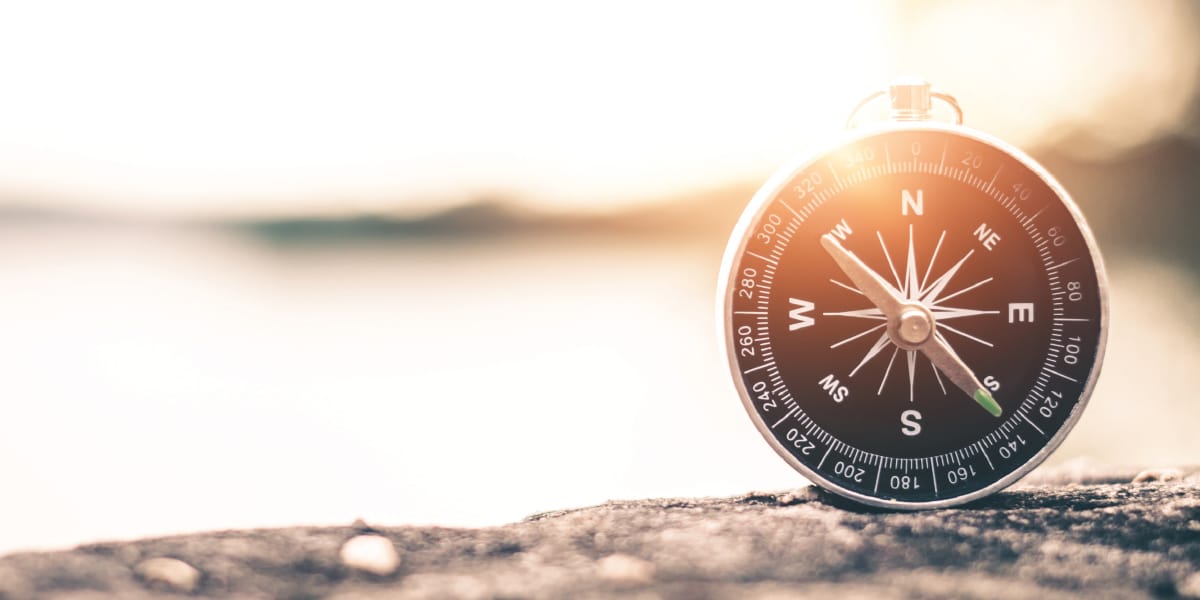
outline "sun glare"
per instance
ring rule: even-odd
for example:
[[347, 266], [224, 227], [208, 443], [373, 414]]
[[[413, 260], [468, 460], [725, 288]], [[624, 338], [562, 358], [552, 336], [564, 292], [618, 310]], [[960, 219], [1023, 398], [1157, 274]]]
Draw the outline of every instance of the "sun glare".
[[687, 3], [617, 2], [587, 9], [550, 2], [309, 5], [283, 2], [174, 4], [139, 1], [115, 3], [30, 3], [8, 8], [0, 24], [0, 74], [9, 90], [0, 117], [0, 188], [10, 199], [39, 198], [79, 209], [173, 216], [410, 211], [495, 195], [560, 208], [619, 206], [763, 175], [789, 155], [840, 126], [848, 107], [898, 73], [918, 73], [960, 96], [971, 122], [1021, 144], [1052, 143], [1070, 132], [1087, 131], [1092, 140], [1082, 151], [1103, 152], [1134, 145], [1175, 125], [1191, 97], [1199, 54], [1193, 20], [1178, 18], [1188, 7], [1178, 3], [1095, 3], [1076, 1], [1028, 2], [1018, 9], [994, 4], [758, 3], [724, 11]]

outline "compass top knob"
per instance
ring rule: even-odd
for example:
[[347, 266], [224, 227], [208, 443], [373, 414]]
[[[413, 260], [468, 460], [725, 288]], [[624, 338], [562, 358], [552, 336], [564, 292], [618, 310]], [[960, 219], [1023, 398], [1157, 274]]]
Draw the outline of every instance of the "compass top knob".
[[931, 118], [932, 96], [930, 83], [920, 78], [910, 77], [895, 80], [889, 87], [889, 92], [891, 108], [890, 113], [891, 119], [901, 121], [916, 121], [927, 120]]
[[930, 82], [918, 77], [902, 77], [893, 81], [887, 90], [876, 90], [865, 97], [854, 107], [846, 121], [846, 128], [856, 127], [856, 117], [863, 108], [885, 95], [889, 97], [890, 103], [889, 117], [893, 121], [925, 121], [933, 118], [932, 104], [934, 99], [944, 102], [954, 113], [954, 122], [960, 126], [963, 122], [963, 112], [956, 99], [949, 94], [932, 89]]

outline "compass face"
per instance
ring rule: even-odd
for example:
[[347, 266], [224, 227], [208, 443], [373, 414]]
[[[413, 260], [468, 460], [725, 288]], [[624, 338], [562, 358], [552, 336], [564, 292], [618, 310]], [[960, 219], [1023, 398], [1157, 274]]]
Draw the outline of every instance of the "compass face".
[[818, 484], [847, 497], [878, 506], [918, 508], [954, 505], [1003, 488], [1040, 463], [1059, 443], [1080, 415], [1099, 369], [1105, 335], [1106, 307], [1103, 271], [1089, 231], [1065, 192], [1034, 161], [1007, 145], [964, 128], [923, 124], [893, 124], [889, 129], [863, 135], [771, 180], [756, 196], [731, 239], [722, 277], [725, 344], [743, 402], [760, 432], [789, 463]]

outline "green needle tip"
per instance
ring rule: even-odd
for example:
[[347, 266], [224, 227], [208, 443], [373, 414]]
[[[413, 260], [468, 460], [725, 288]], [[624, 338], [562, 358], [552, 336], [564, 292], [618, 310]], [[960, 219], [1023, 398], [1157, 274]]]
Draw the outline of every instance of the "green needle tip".
[[1002, 414], [1002, 410], [998, 403], [993, 398], [989, 392], [981, 388], [974, 393], [974, 400], [988, 412], [993, 416], [998, 417]]

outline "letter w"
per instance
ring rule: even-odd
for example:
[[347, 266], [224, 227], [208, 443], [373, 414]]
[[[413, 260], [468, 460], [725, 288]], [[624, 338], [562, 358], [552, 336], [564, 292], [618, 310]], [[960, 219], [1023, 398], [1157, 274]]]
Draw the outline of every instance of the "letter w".
[[798, 308], [794, 308], [789, 311], [789, 317], [795, 322], [789, 323], [789, 331], [793, 331], [814, 325], [814, 319], [804, 314], [814, 310], [814, 303], [803, 300], [794, 298], [789, 298], [789, 303]]

